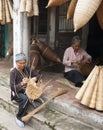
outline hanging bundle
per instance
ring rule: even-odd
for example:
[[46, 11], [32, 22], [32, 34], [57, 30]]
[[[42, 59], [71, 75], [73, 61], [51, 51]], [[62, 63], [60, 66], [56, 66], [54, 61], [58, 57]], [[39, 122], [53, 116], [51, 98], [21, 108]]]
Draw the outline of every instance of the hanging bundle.
[[5, 0], [5, 10], [6, 14], [5, 12], [6, 16], [6, 23], [10, 23], [11, 21], [9, 9], [7, 1]]
[[38, 0], [21, 0], [20, 7], [20, 12], [22, 13], [26, 13], [28, 17], [34, 16], [38, 16], [39, 14]]
[[70, 4], [67, 11], [67, 19], [72, 19], [74, 14], [75, 9], [77, 2], [77, 0], [71, 0]]
[[57, 6], [61, 5], [67, 2], [69, 0], [49, 0], [48, 4], [47, 4], [46, 8], [50, 7]]
[[3, 12], [2, 0], [0, 0], [0, 22], [2, 19], [2, 10]]
[[78, 0], [75, 10], [74, 15], [73, 21], [74, 23], [74, 31], [76, 31], [82, 27], [87, 23], [88, 23], [88, 22], [97, 10], [97, 9], [102, 1], [103, 0], [85, 0], [87, 1], [82, 0]]
[[12, 0], [0, 0], [0, 22], [2, 25], [7, 24], [12, 22], [13, 16], [13, 5], [11, 1]]
[[75, 97], [80, 100], [81, 104], [82, 104], [90, 108], [97, 109], [95, 110], [103, 111], [103, 86], [102, 88], [103, 84], [103, 79], [102, 81], [103, 73], [103, 66], [95, 66], [94, 68], [86, 80], [83, 85], [77, 93]]
[[23, 12], [23, 14], [26, 10], [26, 0], [21, 0], [20, 7], [20, 12]]
[[5, 7], [5, 0], [3, 0], [2, 3], [2, 13], [1, 11], [2, 15], [2, 20], [0, 21], [2, 25], [6, 24], [6, 20]]
[[99, 7], [96, 13], [99, 24], [102, 30], [103, 30], [103, 0]]

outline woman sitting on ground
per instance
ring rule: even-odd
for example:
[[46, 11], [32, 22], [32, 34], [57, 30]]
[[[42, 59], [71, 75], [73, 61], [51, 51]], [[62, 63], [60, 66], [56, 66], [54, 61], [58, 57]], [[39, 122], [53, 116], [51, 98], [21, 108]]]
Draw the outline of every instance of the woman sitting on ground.
[[83, 76], [78, 70], [80, 64], [90, 63], [91, 61], [91, 57], [86, 51], [81, 48], [80, 49], [81, 42], [79, 36], [75, 36], [72, 38], [71, 45], [71, 46], [66, 49], [64, 53], [63, 59], [63, 63], [65, 66], [65, 68], [64, 77], [70, 81], [71, 81], [76, 85], [74, 86], [81, 87], [82, 83], [82, 81], [84, 81], [86, 77]]

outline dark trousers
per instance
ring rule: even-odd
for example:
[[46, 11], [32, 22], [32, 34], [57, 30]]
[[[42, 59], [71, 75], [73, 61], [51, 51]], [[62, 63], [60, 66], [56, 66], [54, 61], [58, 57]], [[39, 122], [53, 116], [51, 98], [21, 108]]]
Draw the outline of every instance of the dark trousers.
[[20, 121], [21, 119], [25, 114], [26, 116], [27, 109], [30, 103], [27, 96], [26, 95], [22, 93], [18, 93], [17, 97], [16, 95], [14, 99], [19, 105], [19, 109], [17, 115], [17, 117]]
[[76, 86], [79, 86], [77, 85], [82, 84], [82, 81], [86, 79], [85, 78], [81, 73], [76, 70], [72, 70], [64, 73], [64, 77], [70, 81], [73, 81], [71, 82], [75, 83]]

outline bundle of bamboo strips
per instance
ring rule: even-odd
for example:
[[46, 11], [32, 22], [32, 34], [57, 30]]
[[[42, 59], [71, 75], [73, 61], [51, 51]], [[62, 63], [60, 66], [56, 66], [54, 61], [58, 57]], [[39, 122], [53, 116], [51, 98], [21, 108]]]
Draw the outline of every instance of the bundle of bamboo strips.
[[34, 16], [38, 16], [39, 14], [38, 0], [21, 0], [20, 7], [20, 12], [25, 13], [26, 13], [28, 17]]
[[0, 24], [4, 25], [5, 24], [11, 23], [13, 18], [13, 5], [11, 1], [12, 0], [0, 0]]
[[103, 79], [102, 81], [103, 73], [103, 66], [95, 66], [94, 68], [86, 80], [83, 85], [78, 92], [75, 97], [76, 98], [80, 100], [81, 104], [82, 104], [90, 108], [91, 108], [95, 109], [99, 111], [103, 111]]
[[3, 24], [11, 23], [13, 18], [13, 5], [11, 1], [12, 0], [0, 0], [0, 24], [5, 25]]

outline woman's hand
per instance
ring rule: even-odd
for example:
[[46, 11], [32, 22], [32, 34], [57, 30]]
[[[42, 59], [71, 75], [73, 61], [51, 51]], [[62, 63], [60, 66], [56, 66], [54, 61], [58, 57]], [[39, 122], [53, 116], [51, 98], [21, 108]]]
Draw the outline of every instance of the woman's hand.
[[29, 81], [29, 79], [27, 78], [23, 78], [21, 83], [21, 87], [22, 86], [26, 85]]
[[72, 60], [72, 62], [70, 63], [74, 64], [78, 64], [78, 61], [76, 60]]

